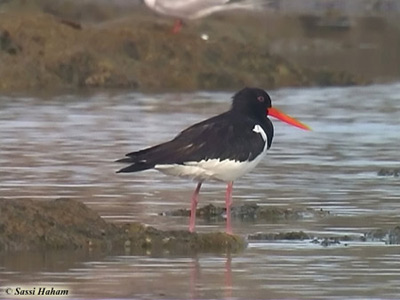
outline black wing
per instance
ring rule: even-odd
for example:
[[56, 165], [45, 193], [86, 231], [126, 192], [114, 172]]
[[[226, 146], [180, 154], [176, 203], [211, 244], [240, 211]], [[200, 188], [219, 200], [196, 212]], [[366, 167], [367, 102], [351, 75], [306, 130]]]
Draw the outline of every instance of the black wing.
[[252, 160], [256, 158], [263, 150], [265, 146], [265, 142], [261, 134], [253, 131], [255, 125], [258, 124], [263, 128], [267, 136], [268, 149], [272, 143], [273, 131], [272, 123], [266, 118], [265, 124], [261, 124], [251, 119], [243, 119], [243, 115], [237, 117], [230, 111], [196, 124], [184, 130], [171, 141], [138, 151], [127, 154], [125, 158], [118, 160], [118, 162], [130, 163], [133, 164], [117, 172], [134, 172], [152, 168], [158, 164], [181, 164], [191, 161], [200, 161], [204, 159], [230, 159], [239, 161]]

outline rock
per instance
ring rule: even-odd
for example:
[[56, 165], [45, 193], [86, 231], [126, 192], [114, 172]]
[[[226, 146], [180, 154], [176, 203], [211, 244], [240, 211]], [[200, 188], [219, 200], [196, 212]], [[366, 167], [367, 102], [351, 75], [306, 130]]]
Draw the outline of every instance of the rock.
[[244, 249], [246, 247], [246, 243], [243, 238], [237, 236], [219, 232], [211, 233], [191, 233], [187, 231], [164, 231], [158, 230], [152, 227], [137, 223], [128, 224], [123, 227], [129, 241], [130, 248], [135, 252], [139, 249], [155, 252], [166, 251], [173, 253], [214, 252], [223, 252], [228, 251], [237, 252]]
[[369, 242], [378, 241], [384, 242], [389, 245], [400, 244], [400, 226], [395, 226], [394, 228], [386, 229], [380, 229], [382, 228], [375, 229], [365, 233], [364, 236], [364, 240]]
[[10, 200], [0, 199], [0, 250], [24, 250], [41, 249], [80, 248], [89, 246], [89, 241], [92, 245], [101, 246], [104, 244], [105, 240], [110, 239], [118, 233], [118, 228], [111, 224], [106, 223], [99, 215], [80, 202], [66, 199], [59, 199], [52, 201]]
[[10, 34], [8, 30], [0, 30], [0, 50], [5, 52], [11, 55], [15, 55], [22, 51], [22, 47], [21, 47], [13, 41]]
[[304, 240], [312, 238], [307, 234], [302, 231], [298, 231], [300, 232], [296, 232], [266, 233], [258, 233], [247, 236], [249, 241], [253, 240], [264, 240], [268, 241], [273, 240]]
[[337, 237], [333, 238], [325, 238], [319, 243], [323, 246], [326, 247], [334, 245], [340, 245], [341, 243], [340, 244], [340, 239]]
[[13, 200], [0, 199], [0, 251], [59, 249], [75, 249], [79, 248], [90, 249], [122, 249], [127, 253], [160, 253], [166, 251], [176, 253], [190, 253], [206, 251], [223, 252], [229, 251], [236, 252], [242, 250], [247, 246], [244, 239], [238, 236], [221, 233], [190, 233], [186, 231], [163, 231], [138, 223], [133, 223], [121, 225], [116, 225], [105, 221], [95, 212], [82, 203], [74, 200], [66, 199], [59, 199], [52, 201]]
[[381, 168], [377, 173], [378, 176], [398, 177], [399, 177], [400, 172], [400, 168]]
[[313, 73], [312, 77], [314, 81], [317, 86], [349, 86], [357, 84], [357, 82], [356, 78], [347, 72], [343, 71], [339, 72], [334, 72], [330, 70], [326, 70], [322, 69], [320, 70], [310, 70], [310, 73]]
[[[250, 204], [247, 203], [240, 206], [233, 206], [231, 209], [231, 214], [233, 218], [244, 220], [256, 220], [266, 222], [274, 222], [284, 220], [294, 220], [308, 218], [317, 218], [324, 217], [330, 214], [329, 211], [320, 210], [316, 210], [309, 208], [289, 208], [261, 206], [254, 203]], [[196, 216], [209, 221], [213, 220], [216, 221], [222, 221], [225, 217], [225, 208], [216, 206], [210, 204], [197, 209]], [[159, 213], [160, 215], [171, 216], [181, 216], [190, 217], [190, 210], [186, 209], [181, 209], [177, 210]]]
[[[270, 44], [267, 38], [260, 38], [260, 34], [250, 28], [241, 34], [243, 23], [231, 22], [229, 31], [222, 30], [227, 21], [212, 18], [207, 22], [209, 39], [205, 41], [201, 37], [204, 32], [200, 25], [189, 26], [180, 34], [171, 36], [168, 25], [148, 14], [136, 9], [131, 11], [129, 17], [108, 23], [107, 10], [100, 6], [95, 17], [96, 10], [87, 8], [85, 12], [80, 5], [70, 2], [65, 8], [60, 0], [53, 4], [48, 1], [40, 7], [28, 13], [24, 8], [11, 10], [0, 17], [0, 52], [11, 54], [2, 58], [0, 91], [42, 90], [46, 89], [114, 88], [126, 88], [148, 92], [209, 90], [236, 90], [245, 86], [261, 86], [265, 88], [276, 88], [286, 86], [311, 86], [317, 84], [327, 85], [360, 83], [353, 76], [345, 72], [324, 71], [322, 74], [297, 65], [282, 57], [269, 51]], [[98, 23], [81, 21], [83, 14], [90, 20], [95, 19]], [[16, 60], [14, 57], [23, 51], [25, 58]]]
[[273, 241], [285, 241], [289, 240], [294, 241], [306, 241], [313, 244], [317, 244], [326, 247], [330, 246], [339, 245], [347, 246], [349, 241], [362, 241], [362, 237], [354, 236], [342, 236], [326, 237], [322, 236], [320, 237], [309, 234], [302, 231], [294, 232], [267, 233], [259, 233], [253, 234], [248, 236], [248, 242]]
[[399, 245], [400, 243], [400, 226], [396, 226], [388, 231], [388, 237], [387, 244], [394, 245]]
[[310, 240], [310, 243], [317, 244], [326, 247], [330, 246], [339, 245], [347, 246], [349, 242], [383, 242], [389, 245], [396, 245], [400, 244], [400, 225], [390, 229], [378, 229], [372, 230], [361, 235], [317, 236], [313, 236], [312, 234], [308, 234], [302, 231], [296, 232], [265, 233], [260, 233], [252, 234], [248, 236], [248, 241], [252, 242], [253, 241], [259, 242], [260, 241], [293, 240], [301, 241], [306, 240]]

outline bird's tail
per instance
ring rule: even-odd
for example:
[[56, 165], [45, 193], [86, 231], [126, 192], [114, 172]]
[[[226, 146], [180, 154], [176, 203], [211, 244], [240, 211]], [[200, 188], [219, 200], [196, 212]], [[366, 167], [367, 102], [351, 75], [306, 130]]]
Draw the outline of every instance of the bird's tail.
[[117, 171], [117, 173], [136, 172], [154, 168], [157, 161], [155, 158], [157, 157], [157, 152], [161, 145], [157, 145], [149, 148], [144, 149], [139, 151], [128, 153], [125, 158], [119, 159], [115, 162], [122, 163], [126, 163], [130, 164], [130, 165]]
[[145, 170], [150, 169], [154, 167], [154, 165], [139, 161], [137, 162], [128, 157], [122, 159], [116, 160], [116, 162], [121, 163], [130, 163], [132, 164], [128, 166], [121, 169], [117, 171], [117, 173], [121, 173], [136, 172]]

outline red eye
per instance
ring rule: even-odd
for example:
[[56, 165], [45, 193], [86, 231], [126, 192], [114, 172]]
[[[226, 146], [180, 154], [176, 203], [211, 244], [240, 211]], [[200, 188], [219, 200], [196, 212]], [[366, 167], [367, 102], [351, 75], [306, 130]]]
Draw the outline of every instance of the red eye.
[[257, 99], [259, 102], [264, 102], [264, 97], [262, 96], [258, 96]]

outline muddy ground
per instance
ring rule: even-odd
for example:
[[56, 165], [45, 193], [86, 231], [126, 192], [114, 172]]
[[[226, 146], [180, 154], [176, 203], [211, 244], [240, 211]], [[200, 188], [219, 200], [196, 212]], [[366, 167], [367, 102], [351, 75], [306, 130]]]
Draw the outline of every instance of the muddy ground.
[[[354, 24], [361, 24], [348, 32], [327, 32], [308, 28], [300, 17], [284, 16], [277, 18], [271, 15], [242, 13], [217, 14], [205, 19], [188, 22], [179, 34], [171, 34], [173, 19], [158, 16], [143, 6], [136, 6], [122, 11], [106, 5], [98, 6], [92, 3], [86, 5], [71, 1], [10, 1], [0, 6], [0, 92], [94, 88], [123, 88], [147, 92], [207, 90], [235, 90], [247, 85], [264, 87], [269, 89], [286, 86], [341, 85], [362, 84], [374, 81], [379, 75], [362, 70], [361, 66], [372, 65], [370, 57], [375, 55], [372, 49], [364, 57], [370, 63], [360, 62], [361, 72], [357, 72], [356, 57], [360, 57], [357, 51], [360, 43], [364, 43], [366, 34], [377, 36], [376, 32], [362, 26], [361, 21]], [[395, 34], [397, 29], [391, 25], [383, 23], [384, 39], [391, 39], [395, 46], [393, 51], [400, 45]], [[386, 55], [382, 54], [379, 59], [392, 77], [398, 75], [389, 70], [394, 63], [386, 63]], [[389, 45], [378, 39], [368, 43], [383, 45], [390, 50]], [[337, 49], [335, 60], [333, 56], [332, 49]], [[313, 58], [321, 63], [312, 63]]]

